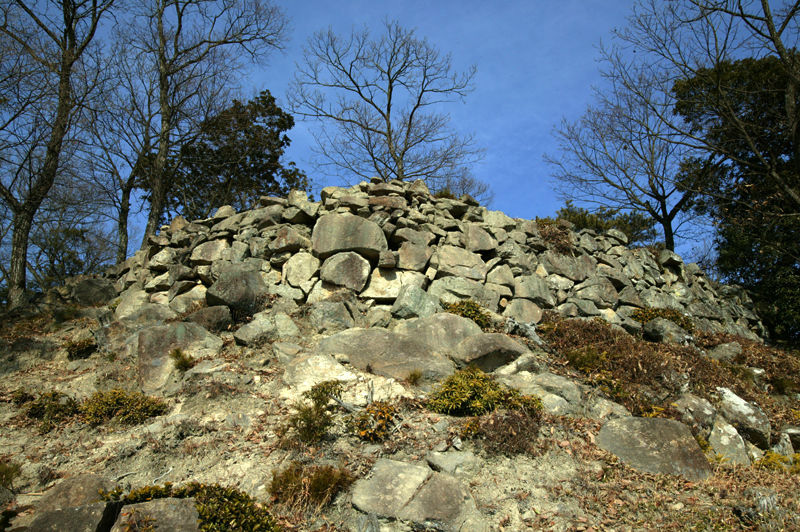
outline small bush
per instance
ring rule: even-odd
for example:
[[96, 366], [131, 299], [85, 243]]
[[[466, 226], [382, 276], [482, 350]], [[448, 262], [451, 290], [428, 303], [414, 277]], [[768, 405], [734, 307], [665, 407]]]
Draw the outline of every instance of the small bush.
[[573, 248], [571, 233], [571, 224], [563, 220], [554, 220], [550, 218], [538, 218], [537, 216], [536, 221], [542, 240], [553, 248], [557, 253], [564, 254], [568, 254], [572, 252]]
[[97, 345], [93, 337], [89, 336], [78, 340], [70, 340], [64, 343], [63, 347], [67, 352], [68, 360], [72, 361], [87, 358], [97, 350]]
[[396, 407], [386, 402], [378, 401], [369, 404], [364, 410], [354, 415], [350, 422], [351, 429], [360, 439], [371, 442], [382, 442], [390, 435], [395, 423], [395, 419], [398, 412]]
[[146, 396], [137, 392], [128, 392], [118, 389], [105, 392], [97, 392], [81, 404], [80, 409], [84, 420], [91, 425], [95, 426], [112, 420], [124, 425], [132, 425], [141, 423], [152, 417], [164, 414], [168, 409], [166, 403], [160, 399]]
[[463, 427], [462, 436], [475, 442], [489, 454], [502, 454], [508, 456], [532, 452], [533, 448], [533, 443], [538, 437], [541, 419], [541, 408], [534, 408], [530, 409], [501, 409], [469, 420]]
[[79, 409], [77, 401], [60, 392], [47, 392], [34, 399], [23, 404], [28, 405], [25, 415], [29, 418], [39, 421], [39, 433], [44, 434], [49, 432], [58, 425], [62, 424], [72, 419], [79, 413]]
[[639, 322], [643, 325], [656, 318], [663, 318], [671, 321], [690, 333], [694, 332], [694, 326], [690, 318], [677, 310], [664, 308], [654, 308], [649, 307], [641, 309], [637, 309], [631, 314], [631, 318]]
[[338, 493], [348, 488], [354, 480], [353, 475], [345, 469], [327, 465], [323, 466], [305, 466], [295, 461], [282, 471], [274, 470], [270, 490], [274, 501], [296, 510], [305, 511], [313, 508], [318, 509], [326, 505], [333, 500]]
[[434, 197], [438, 199], [456, 199], [455, 194], [448, 188], [446, 187], [439, 190], [434, 193]]
[[176, 348], [169, 353], [170, 358], [173, 360], [175, 368], [182, 372], [184, 372], [193, 367], [197, 362], [191, 357], [187, 355], [180, 349]]
[[404, 378], [405, 382], [412, 386], [416, 386], [421, 382], [423, 375], [422, 371], [418, 369], [414, 369]]
[[163, 498], [195, 498], [195, 503], [199, 516], [199, 527], [201, 531], [208, 532], [239, 531], [251, 531], [278, 532], [280, 528], [268, 511], [247, 494], [234, 488], [221, 486], [217, 484], [209, 485], [193, 482], [180, 487], [175, 487], [171, 484], [147, 486], [134, 490], [123, 497], [120, 489], [101, 494], [105, 500], [121, 501], [125, 504], [133, 504]]
[[456, 303], [448, 304], [442, 304], [445, 311], [470, 319], [480, 326], [484, 331], [492, 328], [492, 322], [491, 318], [483, 309], [479, 304], [472, 300], [463, 300]]
[[295, 407], [296, 412], [289, 417], [287, 428], [292, 430], [299, 441], [307, 443], [319, 442], [327, 436], [328, 430], [333, 423], [332, 411], [334, 407], [330, 405], [331, 397], [339, 397], [341, 393], [341, 383], [337, 381], [325, 381], [314, 386], [303, 394], [304, 398], [312, 402], [309, 404], [300, 404]]
[[12, 402], [15, 406], [19, 407], [28, 402], [33, 401], [36, 397], [21, 388], [14, 391], [11, 396]]
[[16, 478], [20, 476], [21, 472], [21, 467], [19, 464], [3, 459], [0, 462], [0, 487], [3, 487], [9, 490], [13, 490], [13, 483]]
[[517, 390], [505, 388], [494, 380], [491, 376], [474, 367], [469, 367], [458, 371], [444, 380], [427, 401], [427, 407], [434, 412], [457, 416], [478, 416], [501, 407], [512, 410], [523, 409], [537, 410], [541, 409], [541, 402], [537, 397], [521, 395]]

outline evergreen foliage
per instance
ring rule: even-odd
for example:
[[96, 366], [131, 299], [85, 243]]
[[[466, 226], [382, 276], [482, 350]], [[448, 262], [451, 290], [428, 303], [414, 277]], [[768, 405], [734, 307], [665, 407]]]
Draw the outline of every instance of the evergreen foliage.
[[564, 207], [558, 210], [556, 214], [557, 219], [568, 221], [573, 224], [576, 231], [583, 229], [590, 229], [602, 234], [611, 229], [619, 230], [627, 236], [630, 244], [642, 244], [651, 242], [657, 237], [656, 224], [655, 220], [650, 217], [638, 212], [623, 212], [619, 209], [601, 207], [590, 211], [590, 210], [574, 205], [571, 200], [567, 200]]

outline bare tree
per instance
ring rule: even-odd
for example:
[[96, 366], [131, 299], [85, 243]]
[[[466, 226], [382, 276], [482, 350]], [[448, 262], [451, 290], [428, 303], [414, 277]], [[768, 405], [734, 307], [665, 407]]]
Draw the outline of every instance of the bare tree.
[[[746, 153], [699, 131], [679, 114], [651, 103], [649, 95], [640, 90], [640, 74], [644, 68], [652, 78], [661, 80], [663, 93], [669, 93], [677, 81], [713, 76], [716, 67], [743, 57], [761, 58], [769, 56], [777, 57], [786, 75], [785, 97], [778, 126], [789, 132], [794, 166], [792, 175], [800, 175], [800, 58], [795, 51], [800, 43], [800, 0], [775, 2], [767, 0], [676, 0], [668, 2], [641, 0], [636, 4], [628, 26], [617, 33], [618, 46], [607, 55], [613, 61], [620, 80], [665, 126], [669, 132], [665, 138], [713, 154], [721, 165], [726, 162], [749, 168], [767, 177], [788, 201], [800, 211], [800, 182], [785, 173], [783, 161], [758, 142], [758, 135], [753, 135], [764, 125], [750, 123], [743, 119], [739, 103], [746, 99], [741, 88], [725, 84], [721, 77], [709, 78], [709, 84], [714, 90], [714, 95], [703, 103], [713, 105], [713, 113], [737, 130], [738, 135], [747, 146]], [[624, 61], [624, 54], [632, 51], [636, 52], [637, 61]], [[716, 197], [720, 191], [706, 188], [701, 192]], [[771, 4], [780, 4], [775, 10]]]
[[[129, 27], [121, 33], [123, 45], [130, 52], [141, 70], [127, 73], [131, 76], [142, 75], [137, 84], [128, 83], [135, 114], [145, 128], [138, 128], [141, 136], [125, 162], [126, 172], [143, 179], [150, 205], [144, 239], [156, 233], [164, 211], [176, 154], [175, 149], [186, 135], [190, 135], [208, 114], [209, 107], [217, 109], [229, 104], [229, 95], [248, 60], [261, 61], [269, 51], [281, 48], [287, 32], [287, 21], [282, 11], [265, 0], [231, 0], [219, 1], [191, 0], [147, 0], [136, 7]], [[146, 107], [152, 101], [153, 109]]]
[[[697, 176], [687, 166], [694, 170], [709, 161], [697, 159], [703, 155], [680, 143], [674, 142], [669, 129], [659, 118], [659, 114], [668, 113], [674, 103], [669, 95], [659, 91], [657, 86], [644, 76], [637, 83], [637, 93], [632, 93], [614, 72], [613, 64], [605, 76], [609, 86], [604, 90], [596, 90], [597, 104], [589, 107], [581, 119], [575, 122], [564, 121], [555, 131], [561, 150], [560, 156], [545, 155], [545, 160], [555, 167], [556, 189], [564, 199], [584, 201], [595, 206], [642, 213], [660, 225], [666, 248], [674, 250], [676, 236], [680, 236], [682, 228], [696, 216], [690, 209], [695, 195], [686, 180]], [[646, 97], [646, 105], [640, 99], [641, 95]]]
[[0, 5], [0, 137], [0, 196], [13, 215], [12, 247], [8, 277], [8, 301], [11, 308], [21, 305], [25, 300], [28, 242], [35, 215], [56, 180], [62, 160], [62, 148], [84, 99], [94, 86], [89, 48], [102, 19], [111, 8], [114, 0], [69, 0], [31, 3], [15, 0]]
[[449, 128], [449, 116], [434, 111], [440, 104], [461, 99], [470, 91], [476, 70], [474, 66], [462, 73], [454, 73], [450, 55], [443, 55], [426, 40], [417, 38], [413, 30], [404, 29], [397, 22], [386, 22], [384, 34], [373, 40], [367, 29], [353, 31], [348, 39], [340, 39], [330, 29], [316, 33], [309, 41], [288, 94], [291, 111], [303, 117], [321, 120], [322, 127], [316, 138], [323, 164], [334, 168], [347, 179], [378, 176], [385, 181], [423, 179], [435, 190], [464, 180], [464, 167], [477, 160], [481, 152], [475, 148], [472, 136], [461, 137]]

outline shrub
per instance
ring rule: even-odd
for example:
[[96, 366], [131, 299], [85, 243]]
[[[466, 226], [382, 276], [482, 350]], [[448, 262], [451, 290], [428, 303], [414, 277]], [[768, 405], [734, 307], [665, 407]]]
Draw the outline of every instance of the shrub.
[[541, 408], [529, 408], [531, 409], [498, 410], [469, 420], [463, 427], [462, 436], [475, 442], [488, 453], [512, 456], [518, 454], [527, 453], [533, 451], [533, 443], [538, 437], [541, 418]]
[[540, 400], [534, 396], [525, 396], [521, 394], [517, 390], [505, 388], [494, 380], [491, 376], [474, 367], [469, 367], [458, 371], [444, 380], [427, 401], [427, 407], [434, 412], [458, 416], [476, 416], [492, 411], [500, 407], [511, 409], [540, 410], [541, 406]]
[[209, 485], [192, 482], [180, 487], [175, 487], [171, 484], [147, 486], [134, 490], [123, 497], [120, 489], [101, 494], [105, 500], [121, 501], [125, 504], [133, 504], [163, 498], [194, 498], [199, 517], [199, 527], [201, 531], [208, 532], [237, 531], [262, 531], [266, 532], [279, 531], [279, 527], [270, 513], [247, 494], [234, 488], [221, 486], [217, 484]]
[[29, 418], [39, 421], [39, 432], [42, 434], [48, 433], [59, 424], [64, 423], [73, 418], [79, 413], [78, 402], [62, 393], [53, 391], [42, 394], [36, 399], [31, 400], [24, 403], [28, 405], [25, 415]]
[[563, 220], [554, 220], [550, 218], [538, 218], [537, 216], [536, 221], [541, 238], [558, 253], [563, 254], [568, 254], [572, 252], [573, 248], [571, 234], [570, 223]]
[[115, 389], [107, 392], [97, 392], [80, 405], [80, 410], [85, 421], [94, 426], [113, 420], [124, 425], [132, 425], [141, 423], [152, 417], [164, 414], [168, 409], [166, 403], [160, 399], [146, 396], [138, 392], [129, 392], [119, 389]]
[[654, 308], [649, 307], [641, 309], [637, 309], [631, 314], [631, 318], [639, 322], [643, 325], [656, 318], [663, 318], [671, 321], [690, 333], [694, 332], [694, 326], [690, 318], [677, 310], [664, 308]]
[[89, 336], [78, 340], [69, 340], [63, 344], [63, 348], [67, 351], [67, 356], [70, 361], [88, 358], [93, 353], [97, 350], [97, 345], [93, 337]]
[[329, 404], [331, 397], [339, 397], [341, 393], [341, 383], [337, 381], [325, 381], [314, 386], [303, 394], [304, 398], [312, 402], [309, 404], [300, 404], [295, 407], [296, 412], [289, 417], [288, 426], [299, 440], [306, 443], [311, 443], [323, 440], [328, 435], [328, 430], [333, 423], [332, 408]]
[[455, 194], [448, 188], [446, 187], [439, 190], [434, 193], [434, 197], [438, 199], [456, 199]]
[[348, 488], [354, 480], [353, 475], [345, 469], [328, 465], [318, 466], [305, 466], [295, 461], [282, 471], [274, 470], [270, 488], [273, 500], [292, 509], [304, 511], [313, 508], [320, 508], [332, 501], [339, 492]]
[[442, 305], [445, 311], [470, 319], [478, 325], [485, 331], [492, 328], [492, 322], [491, 318], [478, 303], [472, 300], [463, 300], [456, 303], [446, 304]]
[[9, 490], [13, 490], [13, 483], [16, 478], [20, 476], [21, 471], [21, 467], [19, 464], [3, 459], [0, 462], [0, 487], [3, 487]]
[[371, 442], [380, 442], [385, 440], [390, 434], [395, 424], [395, 419], [398, 412], [396, 407], [386, 402], [378, 401], [371, 403], [363, 410], [353, 416], [350, 422], [350, 426], [352, 430], [360, 439]]
[[753, 466], [762, 469], [773, 471], [782, 472], [787, 470], [791, 466], [792, 460], [787, 457], [769, 450], [767, 450], [762, 457], [753, 463]]
[[421, 382], [423, 375], [422, 371], [418, 369], [414, 369], [404, 378], [405, 382], [412, 386], [416, 386]]
[[180, 349], [176, 348], [169, 353], [170, 358], [173, 360], [175, 368], [182, 372], [184, 372], [193, 367], [197, 362], [191, 357], [187, 355]]

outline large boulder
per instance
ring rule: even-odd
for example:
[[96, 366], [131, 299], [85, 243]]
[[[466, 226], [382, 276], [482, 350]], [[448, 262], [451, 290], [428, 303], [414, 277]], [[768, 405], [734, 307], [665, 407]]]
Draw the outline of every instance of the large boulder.
[[474, 500], [466, 487], [454, 477], [448, 474], [435, 472], [425, 466], [381, 458], [374, 466], [370, 476], [357, 481], [353, 487], [352, 504], [360, 511], [386, 518], [406, 520], [421, 526], [431, 523], [441, 523], [436, 529], [445, 530], [485, 530], [485, 524], [473, 521], [468, 524], [464, 522], [477, 513]]
[[431, 266], [438, 270], [438, 275], [445, 276], [454, 276], [479, 281], [484, 281], [487, 273], [485, 264], [479, 255], [462, 248], [450, 245], [445, 245], [438, 248], [431, 258]]
[[118, 294], [114, 285], [109, 279], [93, 277], [86, 277], [78, 280], [70, 286], [71, 292], [71, 299], [80, 305], [91, 306], [106, 304]]
[[179, 349], [190, 358], [216, 357], [222, 349], [222, 340], [212, 334], [196, 323], [177, 322], [164, 325], [159, 325], [148, 327], [134, 334], [128, 341], [132, 351], [137, 357], [137, 379], [144, 393], [153, 393], [162, 391], [172, 378], [177, 376], [173, 361], [169, 354], [174, 350]]
[[325, 338], [319, 344], [317, 352], [323, 354], [347, 356], [350, 364], [356, 368], [376, 374], [401, 380], [405, 379], [413, 372], [421, 371], [423, 379], [429, 382], [436, 382], [454, 373], [454, 365], [447, 357], [433, 349], [418, 337], [378, 328], [363, 329], [353, 328]]
[[259, 272], [232, 267], [221, 272], [216, 282], [208, 288], [206, 295], [208, 306], [223, 305], [228, 306], [233, 314], [240, 316], [252, 314], [260, 310], [269, 294], [269, 289]]
[[718, 405], [718, 410], [729, 423], [734, 426], [743, 437], [761, 449], [768, 449], [770, 442], [770, 433], [771, 429], [769, 420], [759, 406], [746, 401], [727, 388], [721, 387], [716, 389], [720, 397]]
[[408, 271], [385, 268], [376, 268], [372, 271], [365, 289], [361, 292], [360, 297], [367, 299], [373, 299], [380, 302], [393, 302], [398, 296], [402, 287], [411, 285], [421, 287], [424, 285], [426, 278], [422, 273], [413, 271]]
[[373, 222], [355, 215], [334, 213], [321, 216], [317, 221], [312, 231], [312, 247], [315, 254], [323, 260], [336, 253], [347, 251], [354, 251], [371, 260], [377, 261], [380, 252], [388, 250], [388, 245], [383, 231], [380, 226]]
[[371, 268], [369, 262], [356, 252], [344, 252], [333, 255], [325, 260], [320, 271], [320, 279], [337, 286], [342, 286], [356, 292], [362, 291], [366, 284], [370, 274]]
[[441, 312], [430, 316], [408, 320], [398, 323], [393, 331], [409, 336], [426, 345], [428, 349], [434, 352], [449, 354], [455, 351], [460, 342], [469, 337], [483, 333], [480, 327], [471, 320], [454, 314]]
[[440, 312], [441, 308], [438, 299], [429, 294], [419, 287], [412, 285], [407, 285], [402, 287], [391, 309], [391, 314], [396, 317], [403, 319], [429, 316]]
[[490, 372], [516, 359], [529, 350], [527, 348], [504, 334], [496, 333], [484, 333], [469, 336], [460, 342], [455, 348], [451, 357], [460, 366], [474, 365], [485, 372]]
[[625, 417], [611, 420], [604, 425], [596, 439], [598, 445], [603, 449], [614, 454], [633, 468], [653, 474], [663, 473], [682, 476], [691, 481], [705, 480], [711, 473], [711, 467], [688, 427], [677, 421], [658, 418]]
[[199, 516], [194, 498], [163, 498], [134, 504], [126, 505], [111, 529], [111, 532], [126, 532], [132, 530], [145, 530], [149, 528], [143, 528], [141, 523], [152, 523], [153, 530], [161, 530], [175, 532], [199, 532]]
[[538, 305], [549, 309], [555, 305], [555, 300], [545, 280], [536, 275], [520, 276], [515, 281], [514, 294], [515, 298], [520, 298], [527, 299]]

